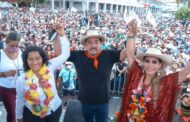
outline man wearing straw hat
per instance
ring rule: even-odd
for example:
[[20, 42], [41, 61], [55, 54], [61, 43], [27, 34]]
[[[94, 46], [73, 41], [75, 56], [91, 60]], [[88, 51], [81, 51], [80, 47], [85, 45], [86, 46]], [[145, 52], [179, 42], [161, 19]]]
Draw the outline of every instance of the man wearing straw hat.
[[[125, 50], [121, 51], [111, 50], [101, 50], [101, 44], [105, 43], [106, 38], [102, 35], [100, 35], [97, 31], [93, 30], [89, 30], [82, 36], [81, 40], [81, 44], [85, 47], [85, 50], [81, 51], [75, 51], [71, 52], [71, 56], [68, 60], [74, 63], [79, 81], [79, 99], [82, 105], [82, 110], [85, 120], [85, 122], [97, 122], [107, 122], [108, 118], [108, 110], [109, 92], [109, 88], [110, 76], [113, 64], [120, 61], [120, 60], [124, 60], [126, 57]], [[132, 35], [136, 35], [136, 26], [133, 26], [132, 30], [131, 28], [131, 33], [135, 33]], [[129, 35], [129, 37], [128, 35], [129, 41], [135, 37]]]

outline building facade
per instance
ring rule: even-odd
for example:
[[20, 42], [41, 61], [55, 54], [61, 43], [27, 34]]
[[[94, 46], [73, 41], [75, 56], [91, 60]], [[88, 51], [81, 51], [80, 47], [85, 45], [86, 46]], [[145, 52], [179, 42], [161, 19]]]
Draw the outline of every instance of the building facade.
[[70, 10], [75, 9], [79, 11], [91, 11], [100, 12], [100, 11], [112, 13], [121, 13], [121, 14], [125, 13], [129, 14], [130, 11], [135, 11], [136, 13], [140, 13], [145, 9], [149, 9], [154, 12], [155, 11], [156, 11], [160, 8], [155, 6], [156, 4], [156, 2], [150, 2], [150, 0], [148, 2], [143, 0], [48, 0], [48, 1], [53, 8], [61, 8], [68, 9]]

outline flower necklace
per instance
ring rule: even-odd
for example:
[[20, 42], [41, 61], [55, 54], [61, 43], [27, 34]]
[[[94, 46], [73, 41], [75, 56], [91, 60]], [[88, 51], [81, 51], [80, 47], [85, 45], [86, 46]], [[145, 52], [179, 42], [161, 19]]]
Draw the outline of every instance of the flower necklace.
[[[46, 116], [47, 115], [48, 107], [50, 102], [53, 98], [54, 97], [53, 92], [51, 87], [52, 87], [50, 83], [48, 81], [50, 78], [49, 71], [46, 65], [44, 65], [40, 68], [39, 73], [41, 77], [39, 80], [34, 80], [34, 73], [30, 68], [30, 70], [26, 72], [26, 75], [25, 80], [26, 80], [25, 84], [29, 89], [24, 93], [25, 99], [28, 104], [32, 106], [32, 113], [37, 116], [40, 116], [42, 118]], [[39, 92], [37, 91], [38, 85], [39, 82], [39, 88], [40, 86], [43, 90], [46, 96], [46, 97], [43, 101], [43, 103], [41, 103], [40, 98]]]
[[130, 100], [129, 107], [127, 111], [127, 115], [129, 119], [130, 120], [132, 121], [136, 120], [138, 122], [145, 122], [145, 116], [148, 112], [146, 104], [151, 100], [151, 93], [147, 91], [142, 80], [141, 78], [140, 85], [137, 89], [132, 90], [132, 94]]

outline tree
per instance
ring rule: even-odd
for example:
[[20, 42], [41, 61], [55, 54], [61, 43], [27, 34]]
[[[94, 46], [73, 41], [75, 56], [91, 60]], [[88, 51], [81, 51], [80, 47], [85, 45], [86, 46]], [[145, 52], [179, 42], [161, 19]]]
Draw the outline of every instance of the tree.
[[190, 9], [186, 7], [183, 7], [179, 9], [175, 14], [176, 18], [180, 20], [190, 19]]
[[187, 24], [187, 20], [190, 19], [190, 8], [184, 7], [180, 8], [175, 14], [177, 20], [178, 19], [182, 21], [182, 25], [185, 26]]
[[190, 8], [190, 0], [188, 0], [188, 8]]

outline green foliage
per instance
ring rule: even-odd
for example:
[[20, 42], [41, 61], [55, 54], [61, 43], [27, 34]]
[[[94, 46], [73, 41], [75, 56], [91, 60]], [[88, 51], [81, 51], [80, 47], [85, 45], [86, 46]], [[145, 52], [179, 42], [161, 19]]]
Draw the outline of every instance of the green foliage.
[[180, 20], [183, 20], [190, 19], [190, 8], [184, 7], [180, 8], [175, 14], [176, 18]]

